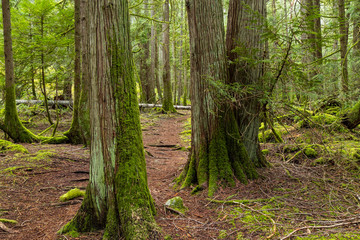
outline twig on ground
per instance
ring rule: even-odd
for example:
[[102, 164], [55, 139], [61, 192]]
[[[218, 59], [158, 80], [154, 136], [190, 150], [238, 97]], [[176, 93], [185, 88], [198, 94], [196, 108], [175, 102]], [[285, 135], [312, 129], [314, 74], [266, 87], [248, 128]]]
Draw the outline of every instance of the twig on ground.
[[296, 229], [290, 233], [286, 236], [280, 239], [280, 240], [284, 240], [291, 237], [293, 234], [297, 232], [302, 230], [313, 229], [333, 228], [343, 226], [355, 224], [359, 224], [360, 223], [360, 219], [359, 219], [356, 221], [351, 221], [353, 219], [350, 219], [350, 221], [344, 222], [336, 224], [331, 225], [319, 226], [311, 226], [303, 227]]

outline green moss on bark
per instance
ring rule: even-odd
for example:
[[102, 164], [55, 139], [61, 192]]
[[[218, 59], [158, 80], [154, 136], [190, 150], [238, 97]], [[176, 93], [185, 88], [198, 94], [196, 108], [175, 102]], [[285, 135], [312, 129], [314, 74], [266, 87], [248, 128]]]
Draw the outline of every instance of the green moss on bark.
[[360, 101], [358, 102], [357, 102], [353, 108], [344, 116], [342, 120], [342, 124], [343, 124], [349, 129], [353, 129], [359, 125], [360, 123]]
[[192, 155], [190, 159], [190, 161], [188, 167], [182, 174], [185, 173], [186, 176], [181, 187], [182, 188], [188, 187], [192, 184], [196, 183], [196, 162], [195, 162], [196, 160], [194, 156]]
[[212, 197], [216, 190], [218, 185], [218, 181], [226, 182], [224, 184], [229, 184], [234, 187], [235, 182], [234, 182], [232, 169], [228, 154], [226, 143], [225, 134], [223, 128], [219, 126], [211, 140], [209, 146], [209, 190], [208, 195]]

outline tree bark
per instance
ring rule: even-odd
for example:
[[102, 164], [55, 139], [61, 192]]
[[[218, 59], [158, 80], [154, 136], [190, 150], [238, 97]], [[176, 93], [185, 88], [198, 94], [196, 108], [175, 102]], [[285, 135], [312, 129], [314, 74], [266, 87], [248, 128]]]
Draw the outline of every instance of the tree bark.
[[355, 76], [353, 77], [358, 80], [357, 81], [357, 86], [360, 87], [360, 73], [359, 69], [360, 63], [359, 65], [360, 57], [360, 15], [359, 17], [360, 9], [360, 2], [358, 1], [354, 1], [353, 4], [354, 4], [353, 9], [354, 7], [353, 26], [353, 64], [352, 69]]
[[23, 126], [18, 116], [15, 99], [15, 83], [14, 64], [12, 47], [11, 26], [11, 22], [10, 7], [9, 0], [2, 0], [3, 27], [4, 43], [5, 67], [5, 119], [3, 123], [0, 123], [0, 128], [6, 132], [15, 142], [25, 142], [30, 143], [36, 141], [40, 140], [33, 134]]
[[[230, 75], [229, 84], [239, 84], [245, 88], [254, 89], [251, 91], [246, 91], [244, 94], [236, 96], [238, 104], [235, 108], [235, 116], [239, 129], [240, 134], [251, 161], [258, 167], [266, 166], [267, 164], [262, 155], [258, 141], [258, 132], [260, 121], [259, 117], [261, 106], [259, 99], [263, 96], [263, 83], [262, 78], [264, 73], [263, 64], [263, 60], [265, 57], [265, 45], [261, 38], [263, 32], [264, 22], [264, 16], [266, 16], [266, 1], [262, 0], [254, 1], [246, 0], [241, 3], [239, 1], [231, 0], [229, 5], [228, 26], [226, 38], [227, 50], [229, 59], [237, 64], [230, 64], [229, 71]], [[241, 57], [250, 58], [252, 59], [250, 63], [245, 61], [235, 61]]]
[[79, 119], [80, 118], [79, 113], [81, 93], [82, 84], [81, 83], [81, 71], [82, 73], [81, 64], [81, 17], [80, 19], [81, 0], [74, 0], [74, 33], [75, 45], [74, 43], [75, 48], [74, 71], [74, 106], [73, 110], [72, 123], [70, 129], [63, 134], [68, 137], [69, 141], [74, 144], [87, 144], [83, 136], [81, 127]]
[[348, 61], [346, 56], [347, 54], [348, 34], [349, 25], [348, 20], [345, 14], [345, 10], [346, 8], [345, 4], [345, 0], [338, 0], [339, 8], [339, 22], [340, 40], [340, 44], [341, 64], [341, 80], [342, 92], [347, 93], [349, 89], [348, 82]]
[[146, 168], [141, 131], [132, 56], [132, 49], [130, 45], [130, 31], [128, 6], [126, 0], [100, 0], [88, 2], [88, 21], [89, 56], [90, 100], [91, 141], [90, 178], [85, 197], [82, 205], [74, 219], [63, 228], [61, 232], [76, 231], [82, 232], [105, 228], [103, 239], [161, 239], [153, 217], [155, 209], [147, 184]]
[[360, 123], [360, 100], [358, 103], [343, 116], [342, 120], [342, 124], [343, 124], [349, 129], [353, 129], [357, 127]]
[[[158, 95], [158, 99], [162, 99], [161, 89], [158, 85], [158, 80], [159, 82], [158, 75], [158, 58], [157, 37], [157, 27], [155, 22], [152, 22], [151, 29], [151, 38], [150, 42], [151, 54], [150, 79], [149, 77], [150, 88], [155, 89], [155, 85], [156, 85]], [[155, 6], [156, 1], [154, 0], [152, 1], [151, 18], [155, 18], [155, 12], [156, 4]], [[154, 102], [156, 101], [156, 97], [154, 94]], [[155, 95], [155, 90], [154, 91], [153, 89], [154, 93]]]
[[166, 112], [176, 112], [175, 108], [173, 107], [172, 94], [171, 83], [170, 62], [170, 34], [169, 13], [169, 0], [165, 0], [164, 7], [164, 19], [163, 19], [165, 23], [163, 23], [163, 59], [164, 63], [163, 76], [164, 91], [163, 102], [163, 110]]
[[245, 147], [239, 134], [239, 129], [233, 111], [223, 97], [219, 96], [218, 90], [215, 86], [223, 85], [228, 82], [228, 68], [224, 35], [223, 8], [221, 0], [212, 1], [210, 0], [187, 0], [186, 4], [188, 16], [190, 36], [191, 64], [192, 137], [191, 146], [191, 154], [187, 164], [184, 170], [178, 179], [178, 182], [182, 182], [182, 187], [186, 187], [196, 183], [201, 188], [208, 186], [208, 193], [211, 197], [215, 192], [219, 182], [231, 185], [234, 185], [234, 177], [245, 183], [247, 182], [247, 178], [256, 178], [257, 175], [254, 164], [249, 159]]

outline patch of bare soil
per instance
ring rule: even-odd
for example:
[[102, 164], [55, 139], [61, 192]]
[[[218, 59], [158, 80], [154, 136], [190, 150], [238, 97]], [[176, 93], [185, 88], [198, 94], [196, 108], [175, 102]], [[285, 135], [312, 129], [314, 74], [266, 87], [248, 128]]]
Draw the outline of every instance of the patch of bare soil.
[[[298, 159], [297, 163], [284, 161], [282, 157], [282, 148], [275, 144], [264, 145], [269, 151], [268, 159], [272, 164], [271, 168], [259, 170], [260, 178], [245, 185], [238, 183], [234, 188], [225, 188], [221, 186], [211, 202], [207, 197], [207, 191], [194, 195], [190, 194], [191, 189], [177, 191], [173, 189], [174, 179], [179, 175], [187, 160], [188, 154], [180, 137], [184, 125], [190, 114], [184, 111], [182, 115], [166, 115], [142, 114], [143, 137], [146, 154], [149, 187], [157, 209], [156, 221], [163, 231], [164, 238], [169, 239], [279, 239], [292, 239], [306, 235], [327, 236], [344, 232], [359, 233], [360, 214], [359, 181], [337, 164], [327, 164], [312, 166], [306, 163], [309, 159]], [[4, 223], [8, 229], [0, 229], [0, 239], [24, 240], [33, 239], [101, 239], [102, 231], [85, 234], [77, 238], [55, 234], [62, 226], [73, 218], [81, 204], [81, 197], [62, 204], [58, 199], [62, 194], [75, 187], [85, 189], [89, 175], [89, 150], [80, 146], [62, 144], [56, 145], [23, 144], [30, 151], [30, 155], [14, 154], [0, 154], [0, 218], [17, 220], [17, 224]], [[190, 211], [183, 216], [165, 209], [164, 205], [167, 200], [176, 196], [182, 197], [185, 205]], [[46, 158], [39, 157], [38, 150], [44, 150]], [[352, 236], [348, 239], [360, 239]]]

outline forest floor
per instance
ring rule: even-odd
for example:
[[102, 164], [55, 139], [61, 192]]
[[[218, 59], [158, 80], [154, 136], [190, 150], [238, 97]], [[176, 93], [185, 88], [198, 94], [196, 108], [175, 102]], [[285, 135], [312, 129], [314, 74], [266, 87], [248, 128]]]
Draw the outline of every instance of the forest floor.
[[[335, 153], [329, 157], [324, 153], [323, 161], [312, 159], [294, 150], [285, 155], [284, 144], [268, 143], [261, 145], [272, 167], [259, 170], [261, 177], [245, 185], [237, 183], [235, 187], [227, 188], [220, 186], [213, 199], [208, 199], [206, 191], [191, 196], [191, 188], [178, 191], [173, 189], [174, 179], [179, 175], [187, 160], [189, 143], [189, 112], [181, 110], [181, 114], [166, 115], [148, 112], [141, 114], [144, 145], [146, 154], [149, 187], [157, 209], [156, 222], [162, 228], [164, 239], [322, 239], [360, 239], [360, 167], [349, 167]], [[18, 149], [12, 152], [4, 151], [0, 155], [0, 219], [16, 219], [16, 223], [0, 223], [0, 239], [18, 240], [41, 239], [101, 239], [102, 232], [87, 233], [77, 237], [64, 236], [55, 234], [61, 227], [73, 218], [81, 204], [81, 198], [63, 202], [58, 201], [60, 196], [75, 187], [85, 190], [89, 175], [89, 149], [79, 145], [60, 144], [56, 145], [40, 144], [22, 144], [30, 153], [23, 153]], [[165, 209], [164, 205], [167, 200], [180, 195], [189, 211], [183, 216]], [[33, 131], [38, 132], [46, 128], [47, 123], [38, 123], [27, 126]], [[62, 121], [61, 132], [69, 127], [71, 117], [67, 116]], [[291, 136], [302, 135], [305, 132], [293, 131]]]

